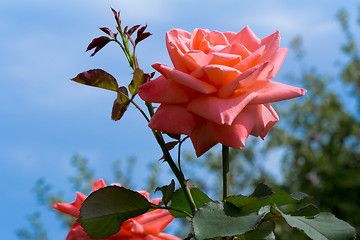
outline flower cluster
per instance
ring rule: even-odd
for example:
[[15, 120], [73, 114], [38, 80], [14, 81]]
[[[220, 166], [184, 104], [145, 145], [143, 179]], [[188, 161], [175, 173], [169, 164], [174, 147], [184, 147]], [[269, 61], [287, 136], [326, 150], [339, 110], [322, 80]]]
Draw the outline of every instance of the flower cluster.
[[166, 35], [166, 45], [174, 68], [158, 63], [151, 65], [162, 75], [157, 78], [141, 86], [138, 93], [142, 99], [149, 102], [161, 103], [155, 114], [151, 119], [149, 127], [163, 132], [175, 134], [184, 134], [190, 136], [197, 155], [201, 155], [218, 143], [237, 149], [244, 147], [246, 139], [251, 135], [265, 137], [270, 129], [279, 119], [277, 114], [269, 103], [285, 100], [304, 95], [306, 90], [269, 80], [275, 77], [287, 53], [287, 48], [280, 48], [280, 35], [278, 31], [260, 40], [248, 27], [244, 27], [239, 33], [231, 32], [223, 32], [196, 29], [191, 33], [178, 29], [170, 30]]
[[[122, 224], [119, 232], [107, 238], [109, 240], [138, 240], [142, 239], [151, 240], [180, 240], [179, 238], [162, 232], [165, 228], [174, 218], [168, 211], [157, 209], [126, 221]], [[79, 211], [82, 204], [88, 196], [81, 193], [77, 192], [75, 201], [71, 203], [57, 203], [53, 205], [54, 209], [77, 218], [79, 218]], [[75, 222], [71, 228], [65, 240], [92, 240], [83, 230], [79, 222]], [[97, 191], [98, 189], [106, 187], [105, 182], [101, 179], [94, 182], [92, 192]], [[145, 191], [140, 191], [138, 192], [149, 200], [149, 193]], [[162, 199], [156, 199], [150, 200], [151, 203], [158, 204]], [[117, 184], [115, 185], [119, 186], [121, 185]]]

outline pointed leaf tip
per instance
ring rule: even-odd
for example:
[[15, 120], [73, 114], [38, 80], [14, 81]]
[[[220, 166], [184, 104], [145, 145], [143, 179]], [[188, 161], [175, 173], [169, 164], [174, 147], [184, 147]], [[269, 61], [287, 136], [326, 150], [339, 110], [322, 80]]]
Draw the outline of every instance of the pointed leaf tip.
[[97, 38], [96, 38], [92, 40], [92, 41], [88, 46], [86, 50], [87, 51], [91, 50], [91, 49], [95, 48], [94, 52], [90, 55], [93, 56], [100, 50], [110, 42], [112, 40], [108, 37], [106, 36], [102, 36]]
[[332, 214], [327, 212], [318, 214], [312, 218], [308, 218], [304, 216], [293, 216], [283, 213], [276, 205], [275, 208], [281, 215], [285, 220], [289, 226], [302, 230], [306, 235], [312, 239], [331, 240], [351, 240], [356, 239], [356, 229], [346, 222], [342, 220], [337, 218]]
[[170, 184], [161, 187], [157, 187], [155, 191], [155, 192], [160, 190], [162, 193], [163, 194], [162, 201], [166, 207], [167, 205], [171, 199], [174, 193], [175, 185], [175, 183], [173, 179], [172, 179]]
[[273, 190], [267, 185], [263, 183], [261, 183], [257, 185], [254, 191], [250, 196], [250, 197], [261, 198], [269, 197], [270, 195], [274, 194]]
[[134, 26], [127, 31], [127, 33], [131, 36], [140, 26], [141, 25], [136, 25]]
[[99, 29], [114, 39], [116, 39], [117, 34], [113, 33], [110, 29], [106, 27], [103, 27]]
[[137, 31], [137, 37], [135, 41], [135, 45], [139, 43], [141, 41], [152, 35], [150, 32], [144, 32], [147, 27], [147, 25], [146, 25], [142, 27]]

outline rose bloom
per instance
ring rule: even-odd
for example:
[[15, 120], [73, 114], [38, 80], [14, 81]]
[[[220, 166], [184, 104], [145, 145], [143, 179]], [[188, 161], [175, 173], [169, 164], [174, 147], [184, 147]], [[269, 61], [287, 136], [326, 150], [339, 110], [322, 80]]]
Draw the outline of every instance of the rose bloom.
[[[148, 240], [180, 240], [179, 238], [162, 232], [165, 228], [174, 218], [168, 211], [157, 209], [126, 221], [122, 224], [119, 232], [105, 239], [108, 240], [139, 240], [143, 239]], [[54, 209], [79, 219], [80, 208], [87, 196], [81, 193], [77, 192], [75, 201], [71, 203], [57, 203], [53, 205]], [[71, 228], [65, 240], [92, 240], [84, 231], [79, 222], [75, 222]], [[95, 191], [106, 186], [104, 181], [101, 179], [94, 182], [92, 191]], [[149, 200], [149, 193], [145, 191], [140, 191], [138, 192]], [[161, 201], [160, 197], [159, 199], [150, 200], [151, 203], [157, 204]], [[117, 184], [115, 185], [119, 186], [121, 185]]]
[[161, 104], [150, 121], [149, 127], [163, 132], [175, 134], [184, 134], [190, 136], [197, 155], [201, 155], [218, 143], [237, 149], [243, 148], [249, 135], [259, 136], [263, 139], [271, 128], [279, 119], [277, 114], [269, 103], [285, 100], [304, 95], [306, 90], [276, 82], [270, 80], [277, 74], [288, 51], [286, 48], [280, 48], [280, 35], [278, 31], [260, 40], [248, 27], [244, 27], [239, 33], [211, 31], [202, 29], [195, 29], [192, 33], [179, 29], [173, 29], [166, 33], [166, 45], [174, 68], [157, 62], [151, 66], [162, 75], [157, 78], [142, 85], [139, 90], [140, 97], [146, 101]]

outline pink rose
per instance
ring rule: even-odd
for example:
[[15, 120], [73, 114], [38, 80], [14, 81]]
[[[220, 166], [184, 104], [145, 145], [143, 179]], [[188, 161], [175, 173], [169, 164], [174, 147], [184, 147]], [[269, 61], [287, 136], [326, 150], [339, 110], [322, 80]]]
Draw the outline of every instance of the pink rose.
[[[141, 239], [150, 240], [180, 240], [179, 238], [162, 232], [165, 228], [174, 218], [168, 211], [158, 209], [128, 220], [123, 223], [119, 232], [105, 239], [108, 240], [137, 240]], [[69, 215], [79, 218], [79, 212], [81, 205], [87, 196], [81, 193], [76, 193], [77, 196], [75, 201], [71, 203], [57, 203], [53, 205], [54, 209]], [[92, 238], [88, 237], [79, 223], [75, 222], [67, 235], [66, 240], [92, 240]], [[106, 186], [105, 182], [101, 179], [94, 182], [92, 191], [95, 191]], [[140, 191], [138, 192], [149, 200], [149, 193], [145, 191]], [[159, 199], [150, 200], [151, 203], [157, 204], [161, 201], [160, 197]]]
[[259, 136], [264, 139], [269, 130], [279, 119], [277, 114], [269, 103], [285, 100], [304, 95], [307, 90], [268, 80], [275, 77], [287, 53], [287, 48], [280, 48], [280, 35], [278, 31], [260, 40], [249, 28], [246, 27], [238, 33], [212, 31], [200, 29], [195, 29], [192, 33], [179, 29], [172, 29], [166, 35], [166, 44], [174, 69], [158, 62], [151, 66], [162, 74], [159, 77], [141, 86], [139, 90], [139, 95], [143, 100], [161, 104], [150, 121], [149, 127], [166, 133], [183, 134], [190, 136], [197, 155], [201, 155], [218, 143], [237, 149], [244, 147], [248, 135]]

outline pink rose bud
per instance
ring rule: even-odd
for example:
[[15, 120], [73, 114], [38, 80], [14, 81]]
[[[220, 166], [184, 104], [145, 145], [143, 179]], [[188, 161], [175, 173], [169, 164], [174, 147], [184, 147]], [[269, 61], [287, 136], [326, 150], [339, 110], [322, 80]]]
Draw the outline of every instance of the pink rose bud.
[[287, 48], [280, 48], [280, 35], [278, 31], [262, 39], [257, 38], [248, 26], [238, 33], [212, 31], [200, 29], [195, 29], [192, 33], [179, 29], [172, 29], [166, 35], [166, 45], [174, 68], [158, 63], [151, 65], [162, 75], [157, 78], [141, 86], [139, 90], [139, 95], [143, 100], [161, 104], [152, 118], [149, 125], [150, 128], [172, 134], [184, 134], [190, 136], [197, 155], [200, 156], [218, 143], [237, 149], [243, 148], [249, 135], [258, 136], [264, 139], [270, 129], [279, 119], [277, 114], [269, 103], [290, 99], [304, 95], [306, 90], [269, 80], [275, 77], [287, 53]]

